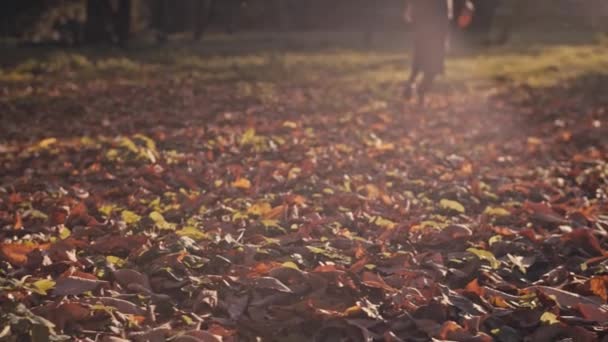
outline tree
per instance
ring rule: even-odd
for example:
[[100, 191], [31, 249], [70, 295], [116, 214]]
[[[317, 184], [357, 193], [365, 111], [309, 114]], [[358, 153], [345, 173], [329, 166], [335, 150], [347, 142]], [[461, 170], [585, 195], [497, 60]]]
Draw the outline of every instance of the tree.
[[528, 4], [528, 2], [524, 0], [511, 0], [509, 1], [503, 1], [501, 4], [503, 13], [492, 23], [492, 27], [490, 29], [490, 37], [488, 43], [502, 45], [508, 42], [512, 35], [514, 29], [521, 24], [520, 20], [524, 13]]
[[124, 46], [128, 41], [130, 37], [131, 30], [132, 14], [132, 0], [120, 0], [119, 2], [117, 11], [115, 15], [116, 18], [115, 23], [116, 31], [118, 38], [120, 44]]
[[200, 40], [207, 29], [209, 25], [211, 18], [213, 8], [217, 1], [211, 0], [196, 0], [195, 18], [194, 27], [194, 40]]
[[113, 27], [113, 12], [111, 4], [108, 0], [87, 0], [86, 7], [85, 38], [86, 42], [91, 43], [112, 42], [113, 38], [112, 25]]

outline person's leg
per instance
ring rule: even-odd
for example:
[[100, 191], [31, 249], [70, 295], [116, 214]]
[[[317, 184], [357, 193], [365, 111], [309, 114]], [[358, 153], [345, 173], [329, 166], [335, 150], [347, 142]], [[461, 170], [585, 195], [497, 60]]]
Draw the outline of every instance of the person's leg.
[[413, 94], [413, 89], [414, 91], [416, 81], [421, 72], [419, 68], [418, 67], [414, 65], [411, 72], [409, 77], [405, 84], [405, 87], [403, 95], [406, 99], [410, 99]]
[[423, 78], [419, 86], [418, 91], [418, 102], [420, 105], [424, 105], [425, 101], [426, 95], [430, 89], [431, 89], [433, 84], [436, 77], [436, 74], [432, 73], [424, 73]]
[[422, 72], [421, 66], [423, 62], [423, 57], [421, 54], [421, 50], [420, 37], [414, 34], [413, 45], [413, 50], [412, 55], [410, 76], [409, 77], [405, 84], [404, 94], [403, 94], [406, 99], [410, 99], [413, 94], [414, 88], [416, 87], [416, 83], [419, 76]]

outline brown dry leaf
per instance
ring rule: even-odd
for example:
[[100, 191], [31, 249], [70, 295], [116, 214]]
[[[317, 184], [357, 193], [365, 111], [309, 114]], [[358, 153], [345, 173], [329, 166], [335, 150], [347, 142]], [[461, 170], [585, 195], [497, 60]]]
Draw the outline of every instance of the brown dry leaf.
[[58, 330], [63, 331], [66, 325], [84, 321], [90, 318], [92, 313], [91, 309], [87, 306], [77, 302], [63, 302], [56, 306], [53, 303], [44, 316], [56, 325]]
[[94, 251], [106, 255], [123, 255], [131, 253], [131, 252], [140, 248], [148, 241], [147, 237], [142, 235], [122, 236], [112, 236], [108, 235], [100, 238], [91, 243], [90, 248]]
[[107, 286], [110, 284], [106, 281], [96, 280], [73, 276], [62, 276], [55, 280], [56, 284], [52, 292], [56, 296], [79, 295], [85, 292], [97, 290], [98, 288]]
[[579, 311], [580, 311], [584, 318], [600, 323], [604, 323], [608, 322], [608, 306], [604, 305], [604, 306], [595, 305], [587, 303], [579, 303], [577, 307]]
[[532, 216], [532, 218], [538, 221], [550, 224], [565, 225], [569, 224], [569, 221], [567, 220], [561, 215], [555, 211], [549, 206], [543, 203], [538, 203], [526, 201], [524, 204], [524, 209], [529, 212]]
[[539, 291], [545, 295], [555, 299], [555, 300], [560, 307], [569, 308], [576, 308], [578, 304], [585, 304], [598, 307], [602, 304], [595, 301], [575, 293], [570, 292], [562, 290], [557, 288], [537, 285], [524, 289], [527, 291], [534, 290]]
[[376, 274], [368, 271], [364, 271], [361, 277], [361, 283], [369, 287], [377, 288], [382, 289], [389, 292], [397, 292], [397, 290], [390, 286], [385, 282], [383, 278]]
[[254, 287], [262, 289], [269, 289], [287, 293], [292, 293], [293, 291], [279, 280], [275, 278], [271, 277], [260, 277], [252, 280], [251, 283]]
[[113, 336], [103, 336], [105, 337], [101, 338], [100, 342], [130, 342], [129, 340]]
[[129, 288], [129, 286], [133, 284], [137, 284], [148, 290], [152, 290], [148, 276], [139, 272], [135, 270], [129, 269], [120, 269], [112, 272], [113, 276], [117, 283], [121, 285], [124, 289]]
[[562, 236], [562, 239], [566, 241], [571, 241], [585, 250], [589, 252], [596, 252], [592, 255], [598, 256], [607, 255], [606, 251], [602, 248], [598, 239], [593, 233], [592, 229], [584, 228], [580, 228]]
[[103, 305], [116, 308], [120, 313], [126, 314], [142, 316], [146, 315], [147, 311], [133, 303], [126, 300], [116, 298], [108, 297], [97, 297], [91, 299], [91, 302], [98, 302], [103, 304]]
[[179, 342], [221, 342], [222, 338], [205, 331], [194, 330], [185, 333], [177, 337], [172, 341]]

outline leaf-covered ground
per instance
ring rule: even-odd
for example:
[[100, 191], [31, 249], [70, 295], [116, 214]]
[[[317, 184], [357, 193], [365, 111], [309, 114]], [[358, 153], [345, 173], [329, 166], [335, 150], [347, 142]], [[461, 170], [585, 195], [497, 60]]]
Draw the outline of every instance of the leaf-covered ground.
[[[491, 51], [488, 55], [456, 57], [451, 67], [470, 78], [469, 88], [457, 80], [442, 83], [424, 110], [399, 99], [399, 82], [405, 77], [399, 52], [367, 53], [353, 51], [212, 57], [163, 53], [164, 60], [60, 54], [3, 67], [0, 87], [0, 340], [12, 341], [45, 340], [131, 341], [349, 341], [604, 341], [608, 338], [608, 92], [608, 79], [597, 72], [608, 65], [604, 45], [582, 45], [575, 47], [547, 47], [545, 52]], [[547, 76], [565, 81], [532, 87], [520, 80]], [[571, 56], [595, 57], [588, 65]], [[502, 80], [501, 86], [487, 81], [491, 78]]]

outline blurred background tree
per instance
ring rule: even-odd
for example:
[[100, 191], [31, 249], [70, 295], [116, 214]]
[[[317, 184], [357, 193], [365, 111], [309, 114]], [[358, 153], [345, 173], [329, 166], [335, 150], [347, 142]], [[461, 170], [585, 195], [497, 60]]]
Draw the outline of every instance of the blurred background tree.
[[[140, 36], [152, 32], [162, 42], [171, 34], [187, 32], [198, 40], [208, 31], [222, 31], [230, 33], [240, 30], [302, 31], [307, 30], [349, 30], [362, 32], [365, 40], [372, 40], [375, 31], [404, 29], [402, 18], [403, 0], [297, 0], [2, 0], [0, 4], [0, 35], [36, 43], [69, 40], [73, 44], [82, 41], [89, 43], [111, 42], [124, 44], [134, 35]], [[548, 25], [577, 26], [598, 29], [605, 29], [608, 16], [608, 0], [544, 0], [526, 1], [521, 10], [513, 11], [504, 9], [520, 1], [516, 0], [474, 0], [476, 7], [476, 15], [469, 29], [474, 32], [488, 32], [494, 26], [506, 25], [505, 32], [510, 32], [514, 27], [544, 24]], [[456, 8], [462, 1], [456, 0]]]

